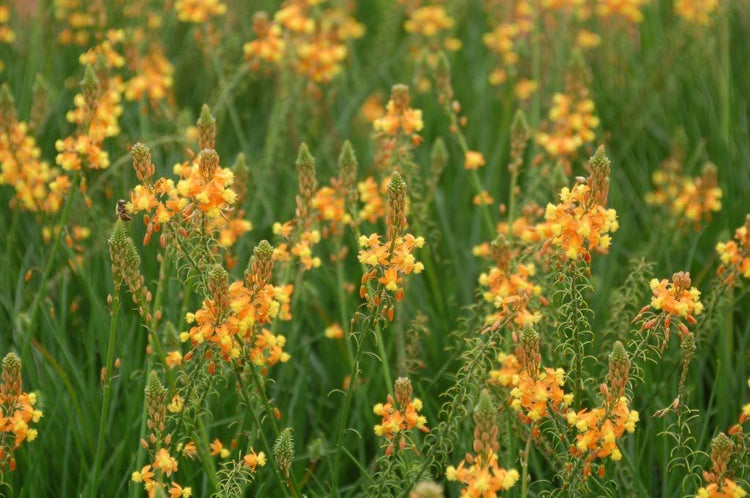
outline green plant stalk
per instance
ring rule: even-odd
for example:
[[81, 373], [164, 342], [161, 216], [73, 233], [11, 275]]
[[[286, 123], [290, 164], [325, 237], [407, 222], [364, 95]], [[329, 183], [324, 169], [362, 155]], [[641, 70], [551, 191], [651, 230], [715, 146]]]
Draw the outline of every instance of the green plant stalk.
[[508, 210], [508, 238], [509, 240], [513, 238], [513, 229], [512, 229], [516, 214], [517, 194], [518, 172], [521, 167], [515, 167], [511, 175]]
[[114, 352], [116, 339], [117, 323], [120, 305], [119, 293], [119, 289], [116, 289], [113, 294], [113, 299], [108, 342], [106, 362], [105, 364], [106, 372], [106, 379], [104, 383], [104, 395], [99, 423], [97, 445], [92, 475], [91, 492], [90, 496], [94, 498], [98, 495], [97, 491], [98, 487], [99, 474], [104, 447], [105, 427], [108, 418], [112, 392], [111, 382], [114, 365]]
[[526, 443], [525, 448], [523, 455], [522, 466], [521, 487], [522, 485], [521, 494], [521, 498], [527, 498], [528, 494], [529, 484], [529, 479], [528, 470], [532, 436], [533, 431], [530, 428]]
[[[156, 313], [161, 303], [163, 292], [163, 288], [167, 278], [160, 278], [157, 285], [156, 294], [151, 312], [152, 318], [149, 327], [156, 326], [157, 322], [156, 317]], [[145, 395], [141, 417], [141, 424], [139, 432], [139, 441], [144, 439], [147, 430], [146, 421], [146, 410]], [[155, 348], [163, 363], [165, 356], [160, 344], [158, 338], [153, 330], [148, 330]], [[148, 374], [152, 367], [152, 355], [146, 355], [144, 381], [142, 390], [145, 393], [145, 387], [148, 381]], [[139, 443], [136, 458], [136, 470], [142, 467], [145, 455], [145, 449]], [[165, 275], [165, 266], [168, 259], [165, 254], [161, 262], [160, 267], [159, 275]], [[130, 486], [129, 497], [134, 498], [137, 494], [137, 486]], [[171, 372], [167, 369], [167, 380], [173, 382]]]
[[[393, 384], [389, 366], [387, 360], [388, 356], [385, 347], [382, 331], [380, 326], [375, 326], [375, 332], [378, 352], [381, 357], [381, 363], [385, 366], [382, 369], [383, 377], [385, 384], [385, 391], [389, 393], [392, 388]], [[403, 343], [403, 340], [399, 341]]]
[[[254, 365], [251, 368], [252, 375], [251, 375], [254, 385], [260, 396], [272, 427], [275, 437], [279, 436], [280, 432], [277, 424], [273, 407], [272, 407], [265, 391], [263, 381], [258, 370]], [[291, 472], [289, 477], [287, 476], [286, 481], [292, 491], [293, 496], [297, 496], [297, 487], [294, 480], [291, 477]]]
[[[232, 362], [238, 382], [240, 386], [240, 392], [246, 404], [254, 423], [257, 428], [266, 451], [268, 457], [268, 461], [283, 491], [285, 496], [290, 496], [290, 490], [284, 484], [286, 481], [279, 468], [276, 460], [273, 455], [273, 448], [262, 429], [262, 424], [252, 405], [250, 400], [247, 395], [248, 392], [242, 379], [242, 374], [237, 363]], [[273, 422], [273, 426], [276, 427], [276, 432], [278, 435], [278, 429], [275, 425], [275, 420], [272, 413], [269, 415]], [[255, 370], [253, 366], [252, 370]]]
[[215, 464], [213, 459], [210, 454], [210, 444], [207, 430], [202, 416], [197, 416], [198, 428], [203, 448], [202, 463], [206, 473], [212, 489], [218, 489], [219, 482], [217, 477]]
[[[464, 156], [469, 152], [468, 144], [464, 136], [456, 115], [450, 107], [450, 103], [444, 106], [445, 111], [449, 116], [451, 123], [451, 128], [454, 132], [455, 137]], [[491, 237], [494, 234], [496, 229], [488, 207], [486, 204], [482, 204], [480, 208], [482, 212], [483, 218]], [[476, 170], [471, 170], [470, 174], [476, 195], [480, 195], [483, 190]]]
[[40, 283], [39, 288], [33, 300], [30, 312], [29, 328], [23, 342], [21, 358], [27, 358], [29, 345], [37, 325], [42, 297], [45, 292], [47, 281], [52, 271], [58, 251], [59, 251], [63, 236], [64, 228], [68, 221], [72, 204], [79, 186], [81, 179], [81, 174], [79, 170], [75, 175], [61, 215], [59, 226], [60, 229], [56, 237], [49, 255]]
[[367, 329], [365, 329], [359, 342], [355, 356], [353, 366], [351, 371], [349, 384], [345, 394], [344, 407], [337, 429], [336, 448], [332, 470], [332, 477], [331, 496], [336, 496], [339, 479], [339, 472], [344, 432], [352, 401], [352, 394], [357, 381], [360, 369], [359, 366], [364, 349], [367, 337], [371, 331], [371, 323], [381, 314], [381, 304], [379, 303], [375, 311], [370, 317], [370, 321]]

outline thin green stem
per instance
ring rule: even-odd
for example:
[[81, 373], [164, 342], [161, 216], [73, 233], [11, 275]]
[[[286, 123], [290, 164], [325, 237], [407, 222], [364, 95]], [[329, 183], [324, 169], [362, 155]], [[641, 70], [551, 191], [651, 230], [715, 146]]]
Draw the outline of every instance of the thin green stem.
[[522, 463], [521, 490], [521, 498], [527, 498], [528, 494], [529, 486], [529, 477], [528, 472], [529, 460], [533, 430], [530, 429], [527, 439], [523, 455]]
[[116, 338], [117, 322], [120, 305], [119, 291], [117, 288], [113, 294], [111, 317], [106, 360], [105, 367], [104, 390], [104, 395], [99, 423], [97, 445], [96, 452], [92, 474], [91, 491], [91, 498], [98, 496], [98, 486], [99, 474], [104, 447], [105, 428], [109, 414], [110, 404], [112, 391], [111, 384], [114, 366], [114, 353]]
[[40, 283], [39, 288], [32, 303], [28, 331], [23, 341], [22, 352], [22, 358], [26, 358], [28, 354], [28, 350], [30, 343], [38, 324], [39, 314], [42, 299], [46, 289], [46, 285], [55, 263], [56, 257], [59, 251], [63, 236], [64, 228], [67, 224], [70, 214], [71, 207], [81, 180], [81, 172], [76, 172], [65, 203], [58, 226], [59, 230], [57, 234], [45, 266]]

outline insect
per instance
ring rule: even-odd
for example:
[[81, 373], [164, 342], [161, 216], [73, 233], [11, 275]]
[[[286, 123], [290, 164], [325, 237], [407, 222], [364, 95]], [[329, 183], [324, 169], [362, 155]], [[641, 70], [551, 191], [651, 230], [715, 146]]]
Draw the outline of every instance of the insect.
[[127, 201], [121, 199], [117, 201], [115, 209], [116, 215], [123, 221], [128, 222], [132, 220], [132, 216], [127, 212]]

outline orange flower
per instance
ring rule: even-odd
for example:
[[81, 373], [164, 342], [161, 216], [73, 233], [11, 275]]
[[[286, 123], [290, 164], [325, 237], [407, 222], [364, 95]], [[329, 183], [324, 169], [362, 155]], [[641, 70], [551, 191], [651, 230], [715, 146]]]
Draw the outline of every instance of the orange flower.
[[480, 152], [474, 151], [467, 151], [465, 157], [465, 161], [464, 165], [465, 169], [470, 170], [475, 170], [485, 165], [486, 161], [484, 157]]
[[256, 453], [252, 448], [249, 453], [244, 456], [243, 459], [244, 464], [248, 467], [254, 472], [258, 466], [262, 467], [266, 465], [266, 455], [262, 452]]
[[227, 458], [230, 453], [228, 449], [224, 447], [221, 441], [217, 437], [210, 445], [211, 455], [214, 456], [218, 455], [222, 458]]
[[171, 476], [172, 472], [177, 472], [178, 468], [178, 463], [169, 453], [165, 448], [161, 448], [157, 453], [154, 460], [153, 464], [153, 468], [162, 472], [167, 476]]
[[464, 486], [461, 492], [461, 497], [467, 498], [472, 497], [496, 497], [498, 492], [509, 489], [515, 485], [521, 475], [514, 469], [508, 471], [498, 466], [497, 455], [492, 451], [487, 456], [481, 455], [474, 456], [467, 454], [458, 467], [450, 466], [446, 469], [446, 478], [450, 481], [458, 481]]

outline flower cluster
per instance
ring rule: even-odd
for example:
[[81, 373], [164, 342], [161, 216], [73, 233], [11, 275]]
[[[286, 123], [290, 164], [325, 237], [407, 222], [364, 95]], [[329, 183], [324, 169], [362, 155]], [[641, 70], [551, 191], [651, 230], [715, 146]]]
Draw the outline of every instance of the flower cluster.
[[14, 453], [24, 441], [32, 442], [38, 435], [37, 429], [31, 427], [31, 423], [38, 423], [42, 416], [42, 411], [34, 407], [38, 398], [35, 393], [27, 393], [22, 390], [21, 359], [14, 353], [8, 353], [2, 360], [2, 375], [0, 382], [0, 476], [5, 469], [15, 470], [16, 464]]
[[750, 280], [750, 215], [748, 215], [744, 225], [738, 228], [735, 232], [734, 240], [730, 240], [726, 242], [717, 243], [716, 249], [722, 263], [717, 273], [726, 275], [727, 282], [732, 285], [738, 275]]
[[540, 131], [536, 136], [537, 143], [546, 150], [549, 155], [556, 158], [567, 158], [575, 154], [583, 145], [593, 142], [595, 138], [595, 130], [599, 125], [599, 118], [594, 114], [595, 106], [593, 101], [588, 96], [588, 91], [584, 86], [577, 93], [555, 93], [552, 100], [553, 104], [549, 111], [547, 131]]
[[686, 222], [698, 228], [701, 222], [710, 220], [712, 212], [717, 212], [721, 210], [722, 189], [718, 185], [716, 166], [709, 162], [704, 166], [701, 176], [695, 178], [681, 175], [679, 162], [667, 161], [664, 169], [654, 172], [652, 179], [656, 189], [646, 195], [646, 203], [653, 205], [666, 206], [681, 224]]
[[10, 10], [9, 5], [5, 4], [0, 6], [0, 43], [4, 43], [11, 44], [15, 41], [16, 36], [14, 31], [10, 27], [8, 24], [10, 16]]
[[621, 438], [625, 432], [632, 434], [639, 419], [638, 412], [629, 408], [629, 401], [625, 395], [631, 362], [621, 342], [617, 341], [609, 358], [609, 371], [607, 383], [601, 385], [601, 390], [604, 395], [604, 401], [602, 406], [590, 410], [585, 408], [577, 412], [570, 410], [566, 416], [568, 424], [575, 427], [577, 431], [576, 442], [572, 445], [570, 450], [573, 455], [580, 457], [585, 456], [584, 475], [589, 476], [591, 469], [591, 463], [597, 458], [609, 458], [618, 462], [623, 456], [617, 445], [617, 440]]
[[173, 83], [174, 68], [165, 55], [163, 47], [155, 44], [145, 56], [137, 58], [135, 66], [135, 75], [125, 82], [124, 95], [127, 101], [139, 101], [142, 97], [147, 97], [153, 109], [159, 101], [170, 98], [170, 94]]
[[533, 8], [529, 0], [522, 0], [515, 2], [512, 12], [505, 14], [499, 14], [498, 17], [504, 21], [495, 26], [493, 30], [483, 35], [483, 42], [488, 49], [499, 56], [501, 62], [492, 72], [489, 77], [489, 82], [493, 85], [499, 85], [507, 81], [509, 77], [509, 72], [514, 73], [519, 57], [517, 50], [520, 41], [524, 39], [533, 30], [534, 24], [532, 15]]
[[253, 70], [265, 65], [276, 67], [287, 61], [297, 73], [318, 84], [327, 84], [342, 71], [344, 62], [348, 53], [347, 43], [351, 40], [359, 38], [364, 35], [364, 26], [356, 21], [346, 9], [335, 7], [320, 8], [324, 0], [286, 0], [270, 21], [266, 13], [256, 13], [253, 23], [256, 39], [244, 44], [245, 59], [249, 61]]
[[707, 485], [699, 489], [696, 498], [741, 498], [747, 496], [747, 491], [740, 487], [733, 478], [734, 476], [730, 470], [730, 462], [737, 450], [736, 444], [722, 432], [712, 440], [711, 451], [711, 462], [712, 466], [711, 471], [703, 471], [703, 477]]
[[496, 417], [496, 409], [487, 390], [482, 390], [474, 415], [475, 424], [473, 448], [475, 455], [467, 454], [457, 467], [449, 466], [446, 470], [446, 476], [449, 481], [459, 481], [463, 486], [460, 497], [490, 497], [497, 496], [497, 492], [506, 490], [514, 486], [520, 478], [519, 473], [515, 469], [507, 470], [499, 466], [497, 454], [499, 448], [498, 439], [498, 427]]
[[180, 21], [197, 24], [206, 23], [211, 17], [225, 15], [228, 6], [219, 0], [177, 0], [173, 6], [178, 15]]
[[[534, 423], [550, 415], [547, 407], [551, 407], [554, 411], [559, 412], [573, 401], [573, 394], [565, 394], [563, 388], [565, 381], [565, 373], [561, 368], [555, 369], [547, 367], [541, 370], [541, 357], [539, 353], [539, 335], [532, 328], [525, 328], [521, 335], [521, 343], [518, 349], [517, 354], [521, 368], [514, 387], [511, 391], [510, 405], [518, 414], [520, 420], [527, 424]], [[512, 381], [516, 380], [514, 375]]]
[[688, 22], [704, 26], [710, 24], [711, 20], [711, 15], [718, 10], [719, 4], [719, 0], [675, 0], [674, 5], [675, 13], [683, 19]]
[[17, 206], [25, 210], [50, 214], [57, 212], [61, 208], [63, 197], [71, 185], [68, 176], [58, 174], [58, 170], [50, 167], [48, 163], [40, 160], [41, 152], [33, 136], [29, 135], [28, 125], [24, 122], [19, 122], [16, 116], [12, 97], [6, 84], [0, 91], [0, 185], [7, 184], [15, 189], [15, 197], [11, 201], [11, 207]]
[[412, 138], [414, 142], [418, 143], [420, 139], [417, 133], [422, 130], [424, 125], [422, 117], [422, 111], [419, 109], [414, 109], [409, 106], [409, 93], [408, 88], [404, 85], [395, 85], [392, 90], [391, 98], [386, 105], [386, 115], [374, 121], [373, 126], [376, 132], [383, 135], [394, 136], [400, 133]]
[[597, 0], [596, 12], [599, 16], [604, 19], [611, 17], [621, 17], [633, 23], [640, 23], [643, 19], [643, 14], [641, 10], [651, 0]]
[[[188, 237], [190, 231], [205, 231], [219, 234], [219, 243], [225, 247], [232, 245], [240, 235], [252, 229], [252, 224], [242, 218], [243, 210], [232, 211], [239, 198], [235, 185], [235, 176], [233, 170], [220, 167], [220, 158], [214, 149], [216, 128], [214, 119], [205, 105], [197, 124], [202, 149], [198, 155], [191, 160], [174, 166], [174, 171], [178, 176], [178, 182], [164, 177], [153, 180], [155, 170], [148, 147], [142, 144], [135, 144], [131, 150], [134, 167], [140, 183], [131, 191], [127, 209], [130, 214], [144, 212], [144, 223], [147, 227], [144, 243], [148, 243], [153, 233], [159, 231], [167, 223], [183, 238]], [[246, 181], [242, 165], [238, 165], [240, 176]], [[244, 196], [244, 183], [236, 186]]]
[[208, 289], [211, 295], [204, 299], [202, 308], [186, 316], [186, 321], [194, 326], [188, 331], [181, 334], [180, 339], [184, 342], [189, 341], [194, 348], [204, 343], [212, 344], [225, 361], [245, 358], [255, 365], [264, 368], [289, 360], [290, 355], [282, 350], [287, 340], [281, 335], [275, 335], [263, 326], [271, 323], [274, 319], [287, 320], [291, 319], [289, 308], [292, 286], [273, 286], [270, 281], [273, 264], [273, 248], [265, 240], [256, 247], [243, 281], [229, 283], [227, 274], [223, 267], [217, 265], [211, 271], [208, 278]]
[[58, 41], [64, 45], [74, 44], [80, 46], [85, 46], [89, 43], [95, 30], [102, 27], [102, 23], [107, 18], [96, 13], [98, 6], [82, 0], [54, 0], [54, 13], [55, 19], [64, 24], [64, 29], [58, 34]]
[[190, 498], [193, 490], [189, 487], [183, 487], [173, 480], [173, 475], [178, 472], [179, 464], [177, 458], [180, 453], [190, 459], [194, 459], [197, 449], [192, 441], [178, 447], [178, 452], [170, 452], [169, 448], [172, 443], [172, 436], [167, 429], [167, 402], [168, 391], [161, 382], [157, 374], [152, 371], [147, 382], [145, 394], [148, 417], [146, 424], [150, 432], [147, 438], [141, 441], [141, 445], [148, 450], [152, 458], [150, 463], [135, 471], [131, 475], [131, 481], [143, 485], [144, 490], [151, 496], [166, 487], [165, 481], [172, 481], [168, 490], [170, 498]]
[[[460, 49], [461, 45], [461, 41], [456, 38], [443, 36], [455, 25], [455, 20], [447, 14], [444, 6], [440, 5], [428, 5], [416, 9], [410, 12], [407, 19], [404, 24], [404, 28], [407, 32], [416, 36], [418, 40], [414, 49], [427, 47], [434, 54], [438, 53], [441, 47], [440, 43], [442, 40], [442, 47], [448, 50], [453, 51]], [[434, 66], [435, 57], [431, 57], [433, 64]]]
[[415, 428], [425, 433], [430, 431], [426, 426], [426, 418], [419, 414], [423, 405], [421, 400], [417, 398], [412, 399], [412, 385], [408, 378], [402, 377], [395, 380], [395, 400], [389, 393], [385, 404], [381, 403], [376, 404], [373, 409], [374, 414], [381, 417], [381, 423], [374, 426], [374, 431], [377, 436], [383, 436], [390, 442], [386, 450], [386, 455], [390, 455], [394, 450], [394, 442], [398, 442], [399, 449], [404, 451], [406, 444], [406, 437], [405, 432]]
[[560, 248], [565, 258], [575, 260], [580, 257], [589, 263], [592, 251], [607, 253], [611, 243], [610, 233], [616, 231], [619, 227], [615, 210], [606, 208], [609, 185], [608, 175], [610, 170], [609, 162], [601, 146], [587, 164], [589, 175], [585, 183], [577, 182], [572, 189], [565, 187], [560, 191], [560, 204], [548, 204], [545, 213], [545, 221], [535, 227], [537, 231], [545, 240], [545, 246], [550, 245]]
[[362, 208], [359, 212], [360, 219], [365, 220], [371, 223], [375, 223], [380, 219], [385, 218], [385, 212], [387, 189], [390, 178], [386, 178], [379, 184], [373, 177], [369, 176], [357, 184], [357, 189], [359, 193], [359, 198], [363, 204]]
[[653, 296], [649, 305], [642, 308], [634, 321], [642, 321], [641, 330], [651, 330], [660, 325], [664, 330], [664, 338], [661, 348], [665, 348], [670, 336], [673, 324], [679, 330], [681, 339], [686, 338], [690, 331], [684, 322], [693, 325], [697, 323], [696, 316], [701, 314], [704, 306], [700, 300], [700, 291], [696, 288], [691, 286], [690, 274], [686, 272], [678, 272], [673, 275], [671, 282], [666, 279], [651, 279], [650, 286]]
[[527, 264], [519, 263], [513, 272], [510, 268], [510, 247], [501, 235], [491, 245], [491, 252], [496, 265], [487, 272], [482, 273], [479, 278], [479, 283], [483, 290], [483, 297], [486, 302], [491, 303], [497, 311], [487, 317], [487, 322], [498, 322], [510, 317], [517, 325], [522, 326], [532, 325], [538, 322], [541, 317], [540, 312], [532, 312], [527, 307], [531, 298], [541, 294], [541, 287], [530, 280], [535, 274], [535, 267], [532, 263]]
[[[109, 165], [109, 156], [103, 148], [105, 138], [117, 136], [120, 132], [119, 119], [123, 111], [121, 103], [124, 87], [122, 76], [111, 76], [108, 71], [122, 67], [126, 61], [113, 47], [124, 39], [124, 32], [120, 30], [107, 31], [106, 39], [80, 57], [80, 62], [86, 66], [84, 78], [81, 82], [81, 92], [74, 97], [75, 108], [66, 114], [66, 120], [76, 125], [76, 131], [64, 139], [55, 141], [55, 147], [58, 152], [55, 162], [67, 171], [79, 171], [84, 168], [93, 169], [106, 169]], [[103, 68], [97, 75], [93, 69], [93, 64], [100, 60], [105, 62]]]
[[[381, 241], [381, 236], [376, 233], [366, 236], [362, 235], [359, 240], [361, 249], [358, 256], [360, 263], [373, 269], [363, 275], [361, 281], [360, 296], [364, 299], [367, 295], [367, 283], [371, 280], [376, 280], [386, 291], [394, 293], [397, 301], [403, 297], [403, 288], [401, 284], [404, 275], [419, 273], [424, 269], [424, 265], [415, 258], [413, 254], [414, 249], [422, 247], [424, 243], [424, 239], [405, 232], [407, 224], [406, 219], [406, 184], [399, 173], [395, 171], [388, 185], [388, 206], [386, 218], [388, 233], [385, 242]], [[379, 291], [373, 300], [380, 302], [380, 295]]]

